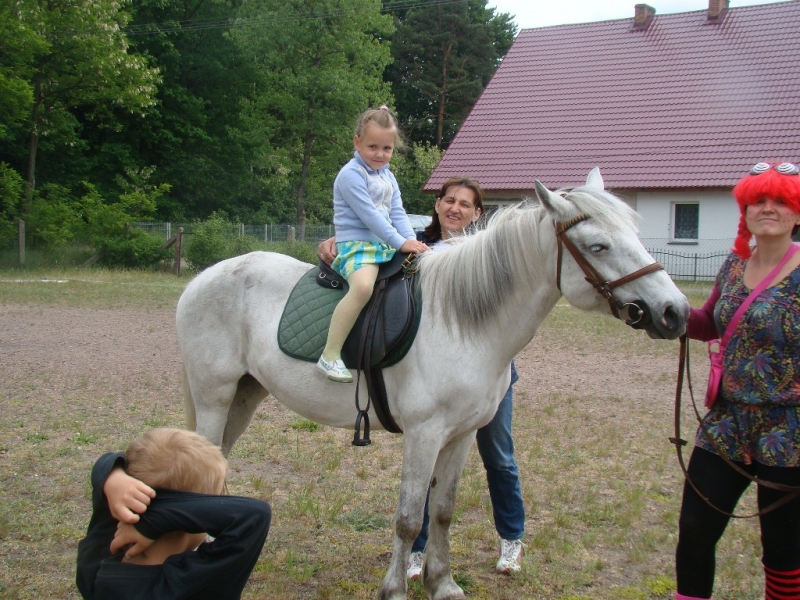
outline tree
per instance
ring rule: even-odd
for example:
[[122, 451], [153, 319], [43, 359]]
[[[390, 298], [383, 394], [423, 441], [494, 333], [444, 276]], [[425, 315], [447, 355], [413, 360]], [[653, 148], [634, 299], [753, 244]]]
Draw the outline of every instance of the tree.
[[231, 38], [230, 31], [236, 15], [235, 0], [133, 0], [134, 17], [127, 29], [132, 51], [143, 55], [163, 73], [156, 95], [157, 105], [143, 117], [118, 115], [125, 126], [114, 132], [96, 128], [86, 133], [97, 153], [96, 178], [104, 172], [118, 173], [127, 168], [153, 168], [150, 182], [171, 185], [170, 195], [160, 198], [159, 213], [161, 218], [205, 218], [218, 209], [243, 219], [257, 209], [262, 199], [260, 183], [255, 181], [250, 169], [252, 149], [257, 143], [241, 123], [242, 98], [248, 98], [253, 86], [252, 65]]
[[517, 30], [508, 13], [494, 14], [494, 9], [486, 7], [486, 0], [468, 0], [464, 2], [433, 2], [406, 9], [408, 2], [386, 1], [385, 9], [397, 15], [398, 25], [391, 42], [393, 63], [387, 70], [387, 79], [391, 81], [399, 115], [403, 115], [406, 134], [413, 142], [429, 144], [441, 149], [445, 149], [472, 108], [513, 41]]
[[7, 0], [0, 3], [0, 140], [9, 137], [9, 125], [24, 121], [29, 114], [33, 99], [33, 89], [31, 83], [33, 72], [33, 58], [46, 48], [46, 41], [25, 24], [20, 22], [12, 10], [11, 2]]
[[127, 40], [120, 30], [130, 18], [122, 9], [123, 2], [112, 0], [19, 0], [9, 12], [19, 31], [43, 41], [30, 56], [29, 67], [32, 96], [28, 125], [29, 133], [27, 168], [27, 183], [31, 195], [36, 183], [36, 157], [40, 136], [52, 136], [66, 146], [80, 140], [77, 114], [82, 114], [84, 118], [101, 122], [110, 127], [114, 126], [112, 107], [116, 106], [129, 110], [140, 112], [152, 105], [158, 73], [148, 66], [144, 57], [129, 55]]
[[282, 182], [294, 199], [299, 238], [304, 239], [306, 219], [310, 212], [322, 217], [330, 215], [333, 176], [352, 150], [353, 129], [357, 116], [368, 107], [390, 102], [389, 86], [382, 82], [383, 72], [390, 59], [389, 47], [379, 39], [392, 31], [391, 17], [380, 15], [379, 0], [249, 0], [241, 7], [242, 26], [232, 32], [236, 40], [252, 59], [258, 72], [252, 97], [245, 101], [250, 134], [263, 142], [254, 164], [264, 178]]

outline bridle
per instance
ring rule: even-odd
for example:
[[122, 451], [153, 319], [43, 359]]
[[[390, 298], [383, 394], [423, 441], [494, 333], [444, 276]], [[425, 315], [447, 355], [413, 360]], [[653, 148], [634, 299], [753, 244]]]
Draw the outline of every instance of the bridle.
[[[625, 284], [656, 271], [663, 270], [661, 263], [655, 262], [612, 282], [605, 281], [595, 268], [587, 261], [566, 234], [567, 230], [579, 223], [590, 218], [589, 214], [583, 213], [564, 223], [554, 221], [557, 243], [557, 287], [561, 292], [562, 245], [565, 246], [586, 276], [586, 281], [590, 283], [600, 295], [606, 299], [613, 315], [633, 328], [640, 329], [648, 326], [650, 321], [650, 313], [643, 301], [628, 302], [624, 303], [613, 296], [613, 290]], [[627, 310], [629, 318], [620, 317], [620, 311]]]

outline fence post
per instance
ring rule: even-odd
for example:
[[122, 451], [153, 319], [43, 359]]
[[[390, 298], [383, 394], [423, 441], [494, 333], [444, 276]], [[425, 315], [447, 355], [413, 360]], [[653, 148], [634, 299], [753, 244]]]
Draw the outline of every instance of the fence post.
[[287, 241], [288, 241], [293, 244], [295, 242], [295, 238], [296, 230], [295, 226], [289, 226], [288, 229]]
[[18, 256], [19, 264], [23, 265], [25, 261], [25, 224], [24, 220], [19, 220], [18, 223]]
[[268, 224], [265, 224], [264, 227], [264, 241], [267, 242], [268, 240]]
[[177, 235], [175, 254], [175, 262], [174, 271], [176, 275], [180, 275], [181, 271], [182, 249], [182, 236], [184, 231], [183, 227], [179, 227]]
[[241, 223], [239, 225], [239, 237], [241, 240], [244, 236], [244, 225], [245, 224]]
[[171, 222], [167, 222], [166, 225], [166, 239], [168, 240], [172, 237], [171, 234]]

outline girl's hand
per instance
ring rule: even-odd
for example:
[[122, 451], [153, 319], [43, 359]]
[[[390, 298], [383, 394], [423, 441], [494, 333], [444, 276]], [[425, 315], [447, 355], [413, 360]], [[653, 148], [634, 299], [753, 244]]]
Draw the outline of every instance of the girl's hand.
[[126, 561], [148, 549], [155, 542], [138, 532], [133, 525], [119, 522], [115, 534], [110, 547], [111, 554], [114, 554], [121, 549], [130, 546], [125, 552], [124, 561]]
[[425, 243], [415, 240], [406, 240], [402, 245], [399, 250], [405, 253], [413, 253], [420, 254], [430, 249]]
[[318, 255], [326, 264], [330, 265], [336, 257], [337, 253], [335, 242], [335, 237], [328, 238], [330, 239], [325, 240], [318, 245]]
[[115, 467], [103, 485], [103, 491], [107, 499], [111, 515], [117, 520], [123, 523], [135, 523], [139, 521], [139, 515], [145, 512], [151, 500], [157, 495], [154, 490], [139, 480], [129, 476], [121, 467]]

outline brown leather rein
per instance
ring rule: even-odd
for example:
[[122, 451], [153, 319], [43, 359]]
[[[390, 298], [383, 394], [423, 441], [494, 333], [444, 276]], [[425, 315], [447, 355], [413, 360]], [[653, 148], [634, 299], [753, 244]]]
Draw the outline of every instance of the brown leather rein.
[[[707, 431], [694, 399], [690, 375], [688, 337], [684, 334], [680, 339], [680, 354], [675, 402], [675, 436], [668, 439], [676, 448], [678, 460], [686, 480], [700, 497], [710, 506], [720, 513], [733, 518], [750, 518], [763, 515], [774, 510], [800, 496], [800, 487], [790, 486], [771, 482], [755, 477], [727, 458]], [[680, 449], [688, 443], [680, 437], [680, 406], [685, 372], [694, 412], [702, 430], [717, 454], [734, 470], [759, 485], [780, 491], [785, 491], [786, 495], [765, 508], [749, 515], [739, 515], [727, 512], [715, 506], [706, 496], [702, 494], [690, 477]], [[557, 288], [561, 290], [562, 245], [565, 246], [586, 276], [586, 280], [606, 299], [614, 316], [632, 327], [639, 326], [647, 314], [638, 303], [622, 303], [613, 296], [613, 290], [650, 273], [664, 269], [661, 264], [655, 262], [617, 280], [612, 282], [605, 281], [583, 256], [578, 249], [564, 233], [579, 222], [590, 219], [590, 215], [583, 213], [564, 223], [554, 222], [558, 242], [557, 259]], [[621, 317], [619, 311], [627, 309], [632, 318], [628, 319]]]
[[[750, 518], [760, 516], [772, 511], [800, 496], [800, 487], [784, 485], [764, 480], [750, 474], [733, 461], [728, 458], [708, 432], [695, 402], [691, 380], [689, 358], [689, 345], [687, 336], [683, 335], [680, 339], [680, 350], [677, 383], [675, 396], [674, 427], [675, 436], [668, 438], [670, 442], [675, 445], [679, 462], [685, 478], [701, 499], [717, 511], [731, 518]], [[698, 488], [690, 477], [682, 455], [682, 447], [688, 444], [686, 440], [681, 439], [680, 427], [681, 413], [681, 397], [685, 371], [686, 379], [694, 413], [702, 431], [718, 456], [724, 460], [732, 469], [756, 484], [772, 489], [787, 492], [784, 496], [767, 507], [755, 513], [746, 515], [739, 515], [727, 512], [714, 505]]]
[[[597, 271], [583, 256], [578, 249], [565, 233], [569, 229], [578, 223], [590, 218], [590, 215], [583, 213], [564, 223], [554, 222], [558, 244], [557, 249], [557, 287], [561, 292], [562, 245], [565, 246], [586, 276], [586, 281], [590, 283], [600, 295], [606, 299], [613, 315], [617, 318], [622, 320], [628, 325], [634, 327], [641, 324], [646, 315], [645, 310], [638, 303], [622, 303], [613, 294], [613, 290], [623, 285], [646, 275], [664, 269], [660, 263], [655, 262], [612, 282], [605, 281]], [[620, 316], [620, 310], [627, 310], [631, 318], [627, 319]]]

